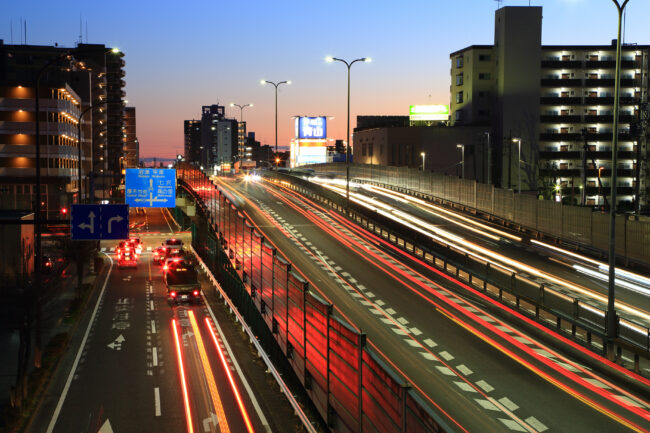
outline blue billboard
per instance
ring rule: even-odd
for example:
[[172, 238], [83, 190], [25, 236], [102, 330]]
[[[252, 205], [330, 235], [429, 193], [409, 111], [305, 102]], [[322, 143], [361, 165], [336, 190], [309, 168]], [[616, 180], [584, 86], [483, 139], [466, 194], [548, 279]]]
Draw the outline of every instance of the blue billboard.
[[127, 204], [133, 207], [175, 207], [176, 187], [176, 169], [171, 169], [146, 168], [142, 169], [126, 169], [125, 188], [125, 200]]
[[318, 117], [300, 117], [296, 118], [297, 126], [297, 139], [327, 139], [326, 120], [326, 116], [320, 116]]

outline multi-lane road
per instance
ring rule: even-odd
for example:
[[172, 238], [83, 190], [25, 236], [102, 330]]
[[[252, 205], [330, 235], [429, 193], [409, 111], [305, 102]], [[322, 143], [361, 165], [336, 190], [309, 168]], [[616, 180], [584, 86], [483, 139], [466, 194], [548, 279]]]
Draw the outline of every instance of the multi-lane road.
[[307, 280], [320, 295], [334, 304], [335, 314], [347, 319], [367, 334], [372, 345], [394, 369], [432, 404], [439, 407], [451, 423], [461, 431], [583, 432], [606, 431], [648, 431], [650, 427], [650, 403], [541, 342], [535, 335], [530, 335], [492, 314], [482, 304], [469, 302], [462, 294], [473, 289], [444, 275], [428, 264], [409, 258], [383, 240], [351, 224], [336, 214], [290, 191], [264, 181], [253, 182], [230, 178], [219, 180], [220, 187], [235, 197], [236, 204]]
[[[145, 247], [136, 269], [118, 269], [114, 254], [115, 242], [102, 242], [101, 248], [105, 257], [105, 268], [98, 278], [99, 287], [87, 306], [87, 313], [70, 345], [71, 349], [64, 358], [30, 427], [29, 432], [182, 432], [260, 432], [293, 428], [295, 421], [285, 400], [276, 395], [271, 403], [255, 391], [268, 392], [264, 369], [257, 365], [244, 341], [226, 341], [212, 309], [207, 305], [169, 307], [160, 267], [152, 262], [150, 249], [170, 237], [179, 237], [189, 244], [190, 234], [176, 232], [177, 228], [166, 210], [151, 209], [143, 214], [131, 214], [132, 235], [140, 235]], [[204, 283], [203, 292], [211, 291]]]

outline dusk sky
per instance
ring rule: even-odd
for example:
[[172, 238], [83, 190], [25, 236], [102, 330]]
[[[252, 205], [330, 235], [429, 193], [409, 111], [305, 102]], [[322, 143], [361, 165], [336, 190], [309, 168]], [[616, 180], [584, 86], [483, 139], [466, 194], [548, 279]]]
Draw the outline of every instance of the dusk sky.
[[[410, 104], [449, 103], [449, 53], [473, 44], [491, 44], [493, 40], [494, 12], [499, 4], [493, 0], [444, 0], [213, 1], [60, 1], [0, 0], [0, 38], [8, 44], [21, 44], [20, 21], [27, 20], [27, 44], [74, 46], [79, 39], [81, 18], [83, 25], [83, 40], [89, 42], [120, 48], [125, 54], [128, 105], [136, 106], [140, 157], [172, 157], [183, 149], [183, 120], [200, 117], [201, 106], [217, 103], [228, 106], [226, 112], [229, 117], [239, 117], [239, 109], [228, 107], [230, 102], [255, 105], [244, 110], [244, 119], [263, 144], [274, 144], [274, 87], [260, 85], [260, 80], [292, 80], [293, 84], [279, 88], [279, 146], [288, 145], [292, 132], [291, 115], [334, 115], [328, 126], [329, 138], [344, 139], [346, 123], [346, 67], [340, 63], [325, 63], [324, 58], [329, 55], [346, 59], [370, 56], [373, 63], [356, 63], [352, 69], [351, 129], [355, 124], [355, 115], [406, 115]], [[616, 9], [611, 0], [531, 0], [530, 5], [543, 7], [543, 44], [609, 44], [616, 36]], [[624, 42], [650, 44], [647, 19], [650, 14], [650, 2], [646, 0], [629, 0]], [[502, 6], [528, 6], [529, 0], [503, 0]]]

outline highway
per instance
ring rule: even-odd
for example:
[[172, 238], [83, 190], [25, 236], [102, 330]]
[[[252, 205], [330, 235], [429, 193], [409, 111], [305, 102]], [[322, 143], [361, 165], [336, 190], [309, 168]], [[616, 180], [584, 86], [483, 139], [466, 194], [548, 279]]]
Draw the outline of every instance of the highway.
[[[397, 221], [414, 225], [433, 234], [439, 234], [445, 243], [463, 249], [478, 257], [487, 258], [492, 263], [513, 269], [521, 276], [576, 298], [589, 305], [606, 310], [607, 300], [607, 264], [605, 260], [598, 261], [548, 243], [527, 239], [520, 234], [425, 201], [405, 194], [374, 186], [353, 184], [351, 188], [352, 200], [363, 205], [384, 210]], [[650, 279], [641, 275], [628, 273], [628, 278], [617, 277], [617, 309], [621, 315], [643, 326], [650, 327]], [[329, 182], [323, 185], [345, 196], [344, 185]]]
[[474, 289], [441, 274], [429, 264], [405, 257], [391, 245], [349, 223], [336, 214], [276, 185], [265, 182], [247, 182], [239, 178], [219, 178], [219, 186], [235, 198], [236, 205], [248, 215], [269, 242], [275, 245], [321, 296], [335, 305], [335, 314], [346, 319], [367, 334], [374, 349], [460, 431], [495, 432], [509, 431], [540, 432], [648, 431], [650, 427], [650, 404], [580, 364], [563, 356], [534, 337], [504, 322], [481, 306], [468, 302], [461, 293]]
[[[80, 327], [79, 337], [62, 363], [71, 365], [57, 372], [37, 415], [29, 428], [30, 432], [167, 432], [262, 432], [293, 425], [288, 404], [281, 397], [271, 404], [260, 400], [255, 391], [267, 387], [266, 382], [256, 384], [249, 380], [264, 372], [241, 372], [240, 364], [250, 368], [251, 362], [246, 343], [224, 340], [212, 309], [205, 305], [169, 307], [160, 269], [151, 259], [151, 249], [173, 235], [187, 243], [191, 241], [189, 233], [176, 233], [177, 228], [166, 210], [149, 209], [145, 214], [131, 213], [132, 235], [139, 234], [145, 246], [136, 269], [118, 269], [113, 250], [117, 242], [102, 241], [101, 247], [105, 256], [107, 271], [100, 275], [101, 281], [98, 295], [91, 299], [87, 308], [88, 321]], [[244, 358], [237, 362], [230, 347], [244, 348]], [[283, 406], [276, 412], [286, 420], [269, 419], [269, 413]]]

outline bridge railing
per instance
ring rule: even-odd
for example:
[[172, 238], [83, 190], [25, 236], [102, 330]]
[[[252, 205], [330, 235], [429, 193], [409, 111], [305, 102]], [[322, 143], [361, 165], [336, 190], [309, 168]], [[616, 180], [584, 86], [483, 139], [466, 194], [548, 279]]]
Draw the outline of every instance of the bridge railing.
[[420, 396], [368, 346], [365, 334], [333, 313], [333, 306], [318, 296], [290, 263], [284, 260], [258, 229], [237, 208], [227, 193], [218, 188], [196, 167], [181, 163], [177, 169], [179, 185], [196, 201], [198, 214], [203, 217], [200, 227], [194, 226], [192, 241], [194, 248], [247, 319], [262, 321], [279, 351], [295, 374], [319, 413], [333, 432], [431, 433], [454, 432], [454, 421], [444, 417], [432, 409], [427, 396]]

